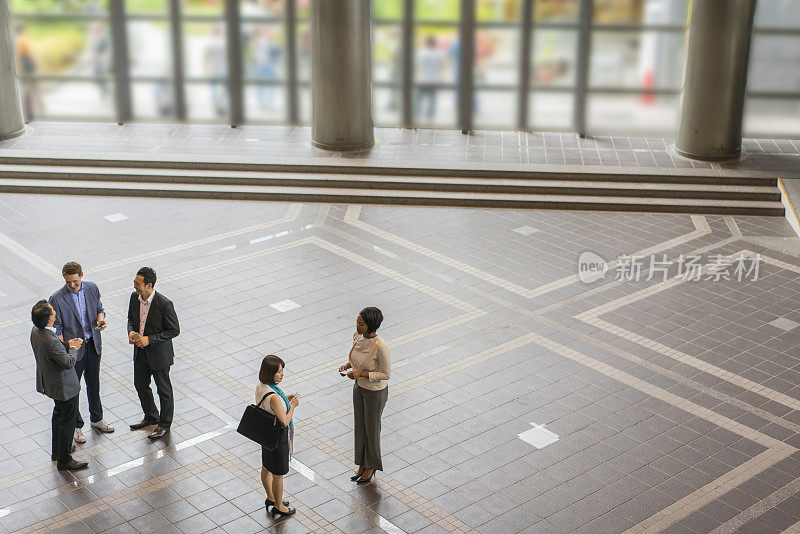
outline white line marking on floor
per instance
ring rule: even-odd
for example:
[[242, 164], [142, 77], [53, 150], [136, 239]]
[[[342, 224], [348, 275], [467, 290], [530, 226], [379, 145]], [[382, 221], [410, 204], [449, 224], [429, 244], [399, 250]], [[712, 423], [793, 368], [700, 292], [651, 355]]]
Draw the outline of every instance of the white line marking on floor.
[[520, 439], [538, 449], [540, 449], [559, 440], [559, 436], [542, 425], [531, 422], [532, 428], [517, 435]]
[[103, 218], [112, 223], [120, 222], [121, 221], [126, 220], [129, 218], [127, 216], [122, 213], [116, 213], [105, 216]]

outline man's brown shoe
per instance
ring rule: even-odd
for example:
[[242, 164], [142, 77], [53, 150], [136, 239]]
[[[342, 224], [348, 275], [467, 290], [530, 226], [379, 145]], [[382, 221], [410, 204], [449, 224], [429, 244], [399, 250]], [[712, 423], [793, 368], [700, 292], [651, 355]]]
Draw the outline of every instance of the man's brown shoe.
[[158, 439], [164, 436], [169, 429], [164, 427], [158, 426], [148, 435], [148, 439], [154, 440]]
[[157, 422], [145, 419], [144, 419], [138, 423], [130, 424], [130, 429], [132, 430], [136, 430], [140, 429], [157, 424]]

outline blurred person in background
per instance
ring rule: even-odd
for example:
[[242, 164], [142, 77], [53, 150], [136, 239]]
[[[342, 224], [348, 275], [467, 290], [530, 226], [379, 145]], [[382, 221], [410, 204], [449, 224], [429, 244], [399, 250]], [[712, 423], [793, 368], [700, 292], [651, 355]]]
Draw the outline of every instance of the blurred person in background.
[[417, 117], [424, 117], [428, 122], [432, 121], [436, 114], [436, 110], [438, 86], [441, 82], [446, 58], [444, 53], [437, 45], [436, 36], [430, 35], [425, 38], [425, 47], [418, 53], [417, 78], [416, 113]]
[[[37, 63], [34, 57], [31, 45], [26, 34], [26, 29], [24, 25], [18, 24], [15, 30], [15, 45], [17, 68], [18, 75], [21, 77], [35, 76], [37, 69]], [[25, 121], [29, 122], [35, 119], [44, 108], [37, 80], [29, 80], [21, 81], [21, 94]]]

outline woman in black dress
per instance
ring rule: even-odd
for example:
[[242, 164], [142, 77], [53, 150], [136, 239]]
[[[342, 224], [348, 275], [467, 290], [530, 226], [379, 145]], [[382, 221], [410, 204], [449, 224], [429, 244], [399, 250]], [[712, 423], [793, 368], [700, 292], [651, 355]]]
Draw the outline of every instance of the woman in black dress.
[[261, 480], [267, 494], [265, 505], [268, 511], [272, 506], [272, 516], [290, 516], [296, 512], [295, 508], [288, 506], [290, 502], [283, 500], [283, 476], [288, 473], [291, 447], [293, 436], [293, 425], [292, 420], [295, 409], [300, 404], [297, 395], [285, 395], [278, 385], [283, 378], [285, 364], [281, 358], [273, 355], [267, 355], [262, 361], [259, 376], [259, 383], [256, 389], [256, 402], [261, 408], [274, 415], [286, 428], [278, 441], [278, 445], [273, 451], [262, 447], [262, 461]]

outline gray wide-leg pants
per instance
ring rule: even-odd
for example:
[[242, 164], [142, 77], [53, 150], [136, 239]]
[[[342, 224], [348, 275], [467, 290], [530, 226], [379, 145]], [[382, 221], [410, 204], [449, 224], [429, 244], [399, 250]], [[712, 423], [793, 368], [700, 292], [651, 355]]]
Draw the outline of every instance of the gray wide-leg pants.
[[383, 470], [380, 447], [381, 418], [388, 396], [388, 386], [378, 391], [374, 391], [363, 388], [355, 384], [353, 389], [355, 445], [355, 464], [370, 469]]

